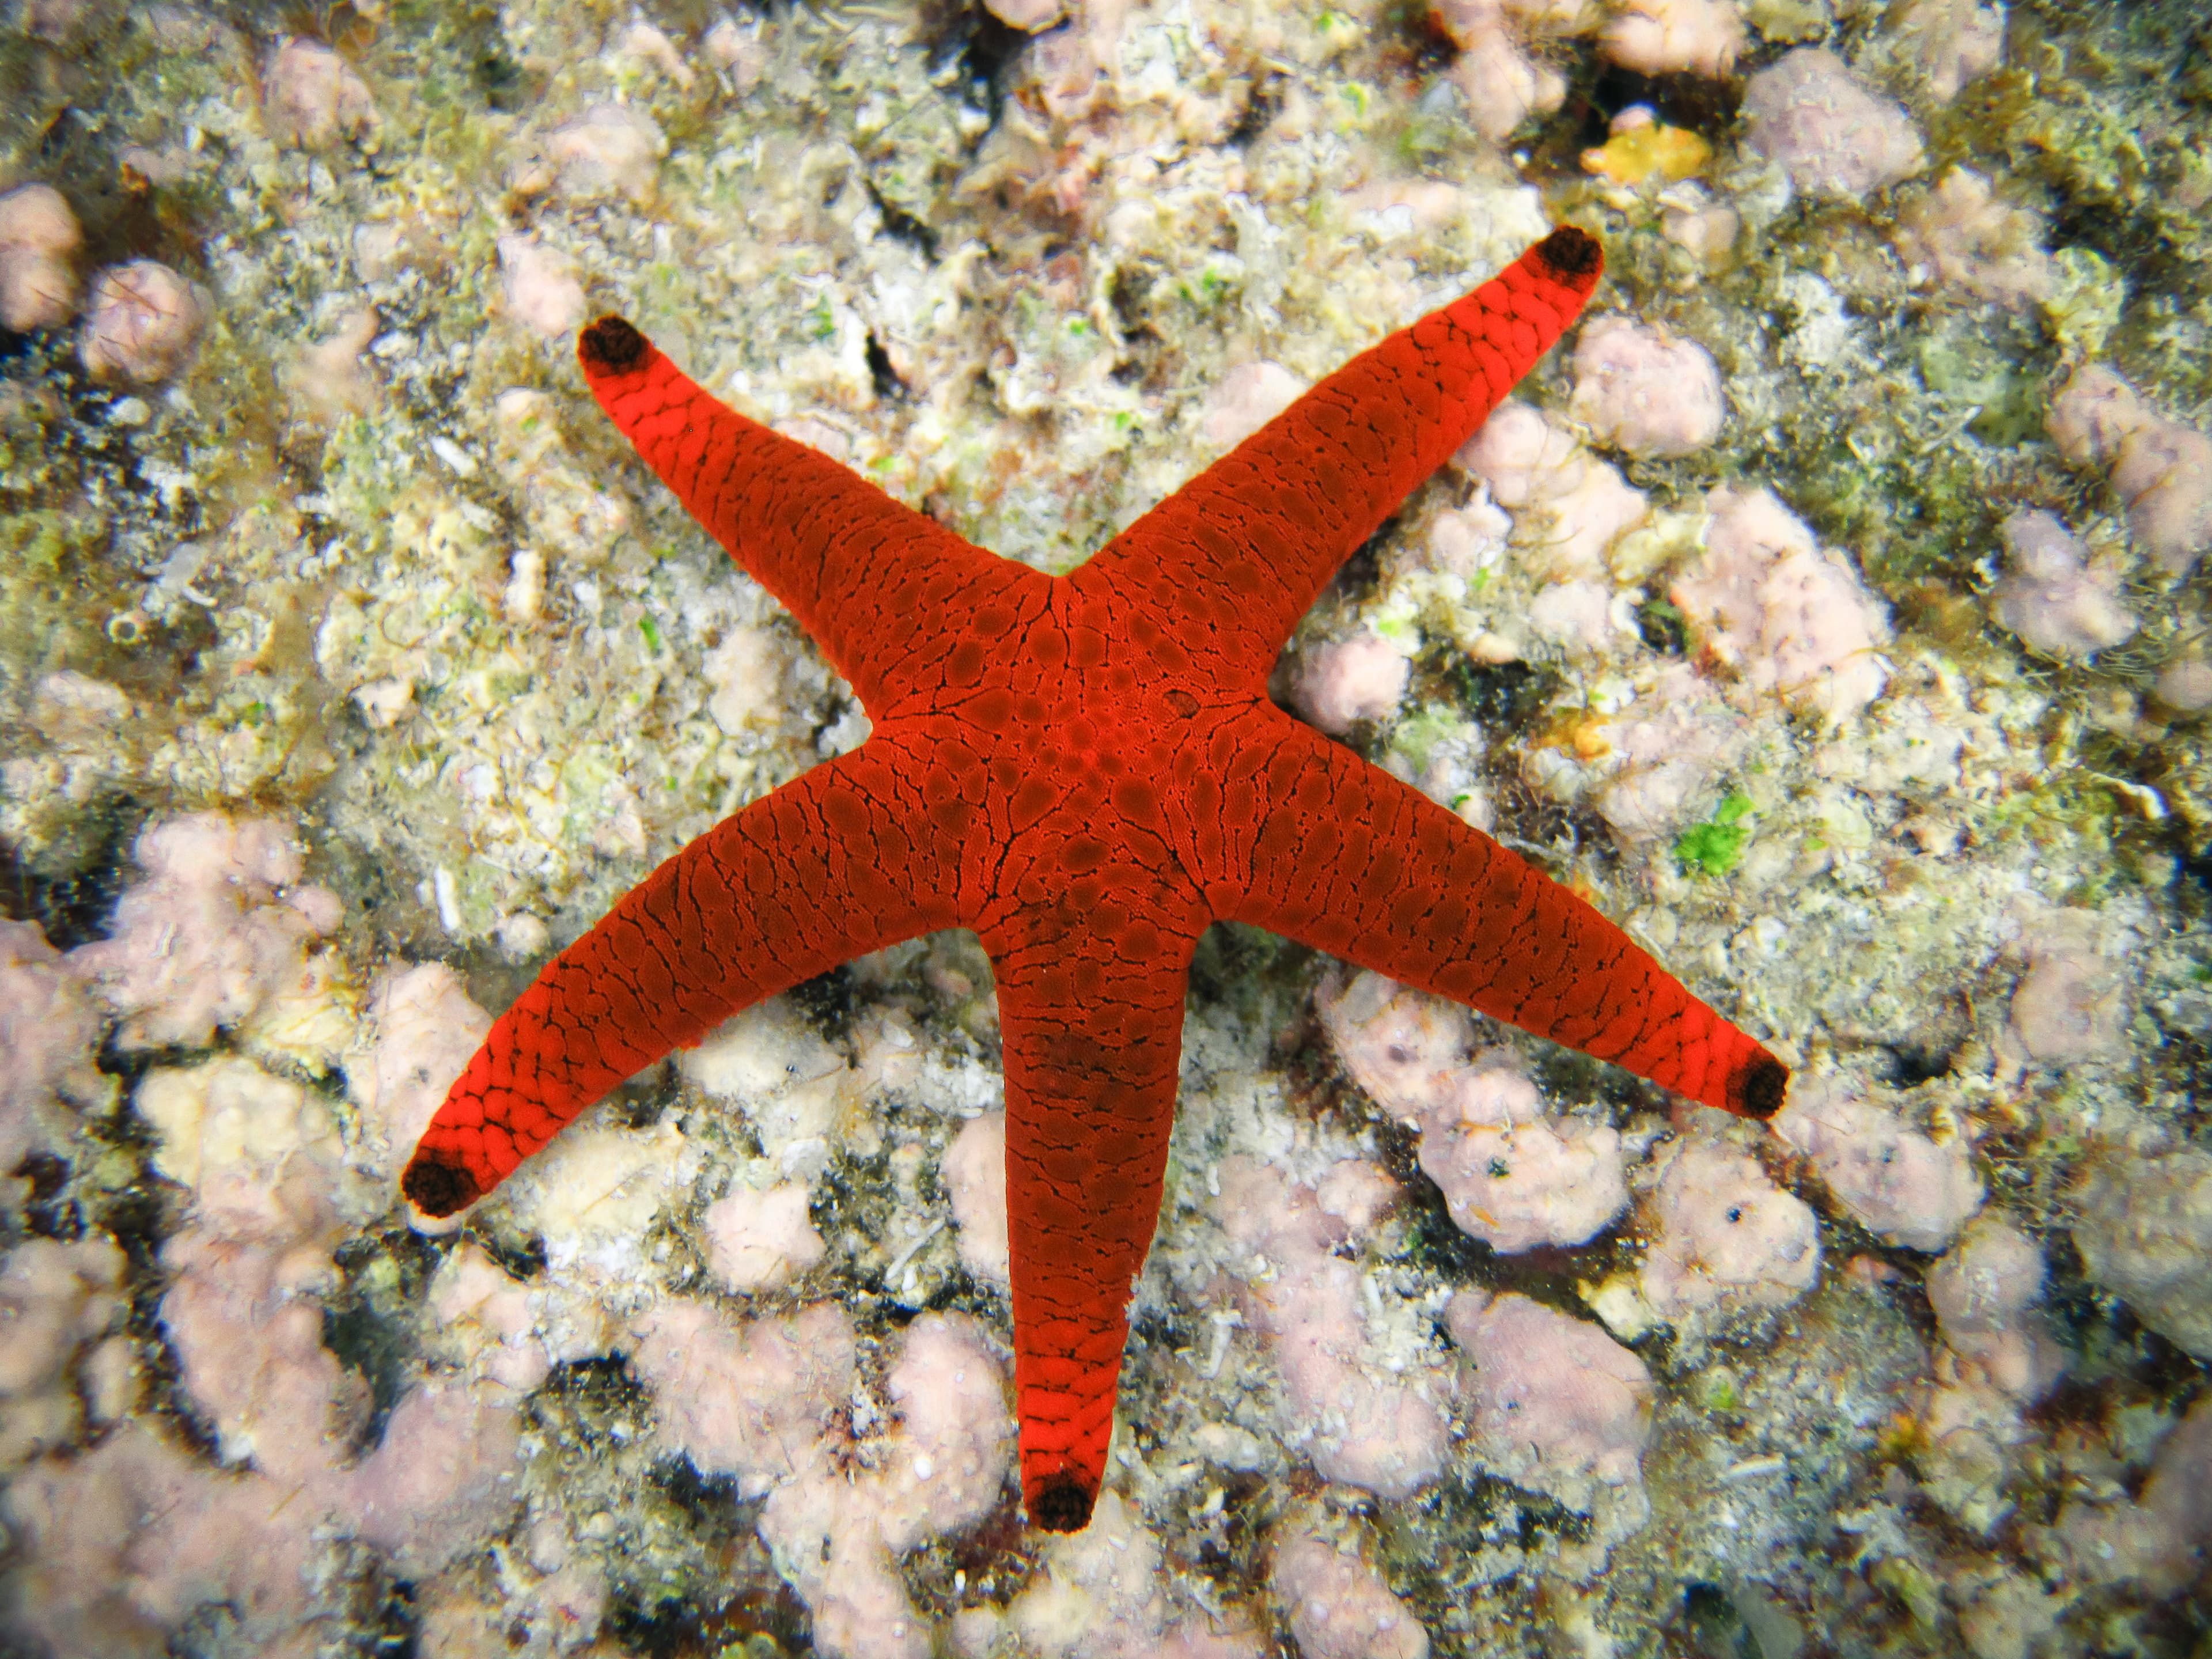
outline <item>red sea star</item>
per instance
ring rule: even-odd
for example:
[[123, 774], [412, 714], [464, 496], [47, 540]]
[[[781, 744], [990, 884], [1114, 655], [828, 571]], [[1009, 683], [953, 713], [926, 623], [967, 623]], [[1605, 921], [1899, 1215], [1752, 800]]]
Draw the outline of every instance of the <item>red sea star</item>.
[[496, 1024], [425, 1132], [403, 1179], [409, 1198], [434, 1217], [471, 1203], [613, 1085], [744, 1007], [868, 951], [937, 929], [972, 927], [994, 962], [1002, 1036], [1022, 1494], [1032, 1518], [1057, 1531], [1086, 1523], [1103, 1474], [1132, 1287], [1156, 1228], [1176, 1097], [1188, 970], [1198, 937], [1217, 920], [1253, 923], [1609, 1060], [1705, 1103], [1763, 1119], [1782, 1103], [1785, 1067], [1691, 994], [1599, 913], [1449, 812], [1270, 705], [1263, 688], [1286, 636], [1340, 562], [1472, 433], [1578, 313], [1602, 270], [1595, 240], [1561, 228], [1490, 283], [1358, 356], [1065, 577], [1049, 577], [970, 544], [814, 451], [721, 407], [618, 318], [586, 327], [578, 353], [594, 396], [688, 508], [806, 627], [874, 721], [868, 740], [745, 808], [672, 858], [550, 964]]

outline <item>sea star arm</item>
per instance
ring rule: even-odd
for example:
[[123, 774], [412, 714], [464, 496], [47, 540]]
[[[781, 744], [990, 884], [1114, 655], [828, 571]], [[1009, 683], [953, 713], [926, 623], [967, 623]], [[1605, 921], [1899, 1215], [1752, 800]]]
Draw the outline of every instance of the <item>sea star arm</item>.
[[1355, 358], [1122, 533], [1077, 574], [1078, 584], [1108, 586], [1127, 597], [1148, 629], [1147, 644], [1170, 672], [1198, 669], [1225, 691], [1255, 691], [1265, 683], [1285, 640], [1336, 568], [1471, 434], [1577, 316], [1602, 270], [1597, 242], [1573, 228], [1560, 228], [1495, 278]]
[[1251, 715], [1229, 775], [1235, 833], [1219, 847], [1217, 907], [1226, 918], [1254, 924], [1603, 1059], [1710, 1106], [1764, 1120], [1782, 1106], [1789, 1073], [1766, 1049], [1695, 997], [1609, 920], [1518, 856], [1364, 759], [1272, 709]]
[[1009, 950], [993, 938], [1007, 1107], [1006, 1173], [1022, 1492], [1028, 1514], [1044, 1528], [1070, 1532], [1085, 1525], [1103, 1479], [1132, 1291], [1157, 1227], [1176, 1101], [1188, 970], [1198, 930], [1194, 915], [1185, 936], [1158, 939], [1155, 949], [1134, 955], [1105, 934]]
[[975, 650], [974, 618], [986, 635], [1027, 571], [957, 536], [821, 453], [730, 410], [698, 386], [626, 320], [607, 316], [587, 326], [579, 337], [578, 358], [599, 404], [695, 519], [794, 615], [876, 720], [900, 711], [902, 696], [940, 684], [956, 652]]
[[491, 1189], [582, 1109], [625, 1079], [678, 1047], [693, 1045], [726, 1016], [862, 953], [954, 923], [947, 848], [929, 837], [889, 732], [817, 768], [731, 817], [660, 866], [602, 921], [552, 961], [494, 1026], [427, 1127], [402, 1179], [407, 1195], [428, 1215], [450, 1215]]

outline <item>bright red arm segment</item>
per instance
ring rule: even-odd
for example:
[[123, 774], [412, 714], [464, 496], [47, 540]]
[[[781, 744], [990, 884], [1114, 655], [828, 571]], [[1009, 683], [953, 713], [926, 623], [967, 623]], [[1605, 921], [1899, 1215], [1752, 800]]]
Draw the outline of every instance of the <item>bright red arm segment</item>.
[[1466, 441], [1575, 319], [1602, 274], [1602, 255], [1594, 238], [1565, 227], [1531, 248], [1498, 276], [1356, 357], [1124, 532], [1075, 574], [1077, 584], [1109, 584], [1150, 624], [1152, 648], [1170, 672], [1188, 666], [1224, 690], [1259, 690], [1291, 631], [1343, 561]]
[[1028, 1512], [1048, 1529], [1069, 1530], [1085, 1523], [1103, 1480], [1132, 1292], [1157, 1226], [1176, 1103], [1188, 965], [1197, 932], [1163, 939], [1145, 962], [1131, 962], [1107, 939], [995, 956], [1006, 1093], [1006, 1165], [1022, 1492]]
[[403, 1176], [403, 1190], [426, 1215], [448, 1216], [490, 1190], [583, 1109], [624, 1079], [678, 1047], [693, 1045], [728, 1015], [871, 950], [957, 923], [949, 898], [955, 876], [893, 750], [870, 742], [749, 805], [662, 864], [595, 927], [553, 959], [494, 1026], [425, 1131]]
[[1787, 1070], [1759, 1045], [1691, 994], [1610, 921], [1515, 854], [1348, 750], [1270, 708], [1253, 718], [1268, 726], [1267, 740], [1239, 745], [1242, 789], [1218, 854], [1224, 885], [1237, 895], [1224, 916], [1266, 928], [1621, 1066], [1709, 1106], [1763, 1120], [1781, 1107]]
[[988, 614], [1026, 573], [1024, 568], [963, 540], [820, 453], [728, 409], [704, 392], [625, 320], [610, 316], [588, 325], [580, 337], [578, 356], [595, 398], [666, 486], [737, 562], [787, 607], [878, 722], [907, 695], [939, 682], [958, 637], [915, 623], [951, 609]]

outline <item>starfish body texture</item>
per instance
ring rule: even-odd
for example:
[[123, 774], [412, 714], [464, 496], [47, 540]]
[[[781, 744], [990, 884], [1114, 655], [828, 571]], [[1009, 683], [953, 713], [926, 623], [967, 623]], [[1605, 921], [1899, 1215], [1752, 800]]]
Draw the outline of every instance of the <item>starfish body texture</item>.
[[1578, 314], [1602, 268], [1595, 240], [1562, 228], [1489, 283], [1356, 358], [1065, 577], [1050, 577], [972, 545], [817, 453], [720, 406], [620, 319], [587, 326], [578, 354], [597, 400], [698, 520], [796, 617], [854, 690], [874, 726], [867, 741], [740, 811], [672, 857], [551, 963], [495, 1024], [421, 1139], [403, 1183], [422, 1211], [446, 1216], [478, 1198], [612, 1086], [744, 1008], [864, 953], [940, 928], [973, 928], [994, 963], [1002, 1038], [1022, 1496], [1037, 1523], [1063, 1531], [1085, 1524], [1103, 1476], [1131, 1292], [1157, 1224], [1175, 1103], [1188, 964], [1203, 929], [1228, 919], [1267, 928], [1613, 1062], [1706, 1104], [1764, 1118], [1781, 1104], [1787, 1072], [1587, 904], [1445, 810], [1271, 705], [1264, 688], [1284, 641], [1340, 563], [1469, 435]]

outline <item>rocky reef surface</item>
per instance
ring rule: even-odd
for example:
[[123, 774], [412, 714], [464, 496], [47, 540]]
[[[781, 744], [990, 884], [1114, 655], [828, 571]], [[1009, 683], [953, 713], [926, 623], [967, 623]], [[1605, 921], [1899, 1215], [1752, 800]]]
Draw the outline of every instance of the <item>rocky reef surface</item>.
[[[0, 1649], [58, 1656], [2197, 1656], [2212, 1637], [2212, 32], [2196, 5], [2050, 0], [884, 0], [853, 4], [13, 0], [0, 34]], [[625, 312], [713, 392], [1005, 555], [1063, 571], [1340, 362], [1571, 221], [1604, 240], [1609, 276], [1575, 334], [1329, 587], [1283, 657], [1279, 699], [1573, 885], [1797, 1069], [1771, 1130], [1686, 1106], [1606, 1067], [1257, 933], [1218, 929], [1199, 955], [1169, 1196], [1139, 1297], [1108, 1492], [1081, 1535], [1025, 1530], [1012, 1492], [1001, 1095], [988, 963], [957, 934], [885, 951], [754, 1011], [617, 1092], [453, 1229], [410, 1225], [395, 1172], [493, 1013], [658, 859], [867, 732], [858, 706], [787, 617], [680, 514], [591, 405], [569, 341], [596, 311]]]

